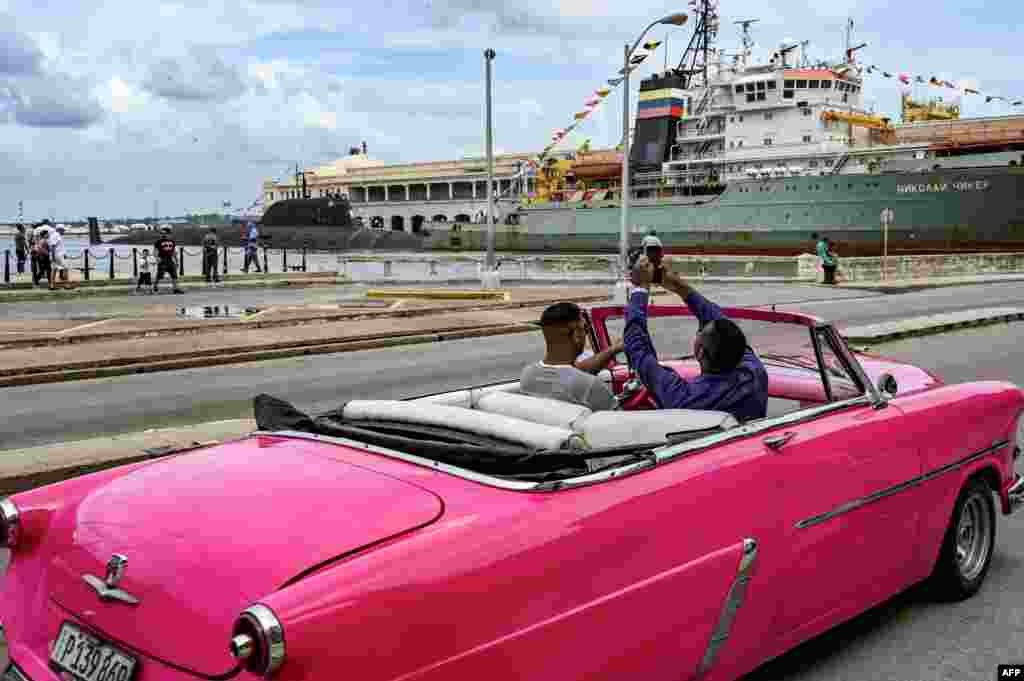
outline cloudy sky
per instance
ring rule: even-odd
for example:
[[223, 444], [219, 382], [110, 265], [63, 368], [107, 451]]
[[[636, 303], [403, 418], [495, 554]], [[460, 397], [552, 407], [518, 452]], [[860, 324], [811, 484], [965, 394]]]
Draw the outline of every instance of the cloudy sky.
[[[220, 0], [0, 0], [0, 221], [14, 220], [21, 199], [26, 219], [137, 216], [153, 214], [155, 201], [164, 216], [215, 208], [228, 199], [238, 208], [258, 199], [263, 178], [284, 175], [296, 162], [310, 167], [344, 155], [349, 147], [366, 141], [371, 156], [391, 162], [457, 158], [482, 152], [483, 124], [482, 49], [495, 48], [495, 147], [500, 151], [539, 151], [555, 128], [566, 126], [587, 97], [620, 67], [622, 45], [654, 18], [685, 8], [685, 0], [516, 0]], [[756, 45], [762, 55], [784, 39], [809, 39], [812, 59], [840, 56], [847, 15], [855, 19], [857, 40], [869, 42], [861, 60], [890, 69], [973, 83], [982, 91], [1024, 98], [1023, 47], [1015, 35], [1024, 22], [1024, 4], [1015, 0], [963, 0], [957, 3], [875, 0], [795, 0], [767, 5], [756, 0], [723, 0], [720, 46], [729, 50], [739, 44], [733, 20], [758, 17]], [[621, 94], [615, 93], [565, 146], [590, 138], [597, 147], [616, 144], [621, 131]], [[900, 94], [893, 83], [876, 77], [866, 85], [867, 101], [883, 112], [896, 113]], [[652, 31], [651, 37], [668, 39], [669, 63], [678, 63], [690, 26]], [[969, 96], [964, 101], [965, 115], [1010, 114], [1011, 107]], [[642, 75], [665, 65], [662, 51], [645, 63]]]

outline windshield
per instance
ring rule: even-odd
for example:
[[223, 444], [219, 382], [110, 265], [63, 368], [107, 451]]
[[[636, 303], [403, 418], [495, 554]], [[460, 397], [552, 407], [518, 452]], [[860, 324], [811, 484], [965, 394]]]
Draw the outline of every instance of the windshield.
[[[818, 382], [823, 388], [822, 377], [809, 328], [798, 324], [741, 319], [733, 319], [746, 335], [748, 345], [756, 352], [768, 370], [770, 376], [794, 376]], [[694, 339], [699, 327], [698, 319], [688, 315], [673, 314], [662, 316], [648, 316], [648, 329], [660, 361], [692, 360]], [[863, 393], [851, 373], [828, 342], [822, 331], [819, 335], [822, 357], [828, 378], [827, 390], [833, 400], [850, 399]], [[623, 337], [625, 321], [622, 315], [605, 318], [604, 323], [610, 339], [614, 340]], [[615, 358], [622, 364], [626, 361], [624, 353]]]

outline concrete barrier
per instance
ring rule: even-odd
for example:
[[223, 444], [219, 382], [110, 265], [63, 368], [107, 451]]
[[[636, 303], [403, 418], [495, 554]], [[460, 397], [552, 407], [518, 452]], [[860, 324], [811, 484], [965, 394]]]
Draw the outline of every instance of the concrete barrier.
[[1024, 253], [965, 253], [960, 254], [900, 256], [857, 258], [839, 258], [839, 270], [841, 278], [848, 282], [874, 282], [886, 280], [897, 280], [928, 279], [1005, 274], [1018, 274], [1024, 272]]

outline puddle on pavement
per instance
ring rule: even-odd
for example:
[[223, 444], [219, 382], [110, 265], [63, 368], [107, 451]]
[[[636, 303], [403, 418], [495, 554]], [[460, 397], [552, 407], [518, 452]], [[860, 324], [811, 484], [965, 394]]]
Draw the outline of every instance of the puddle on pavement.
[[192, 319], [243, 319], [259, 312], [260, 308], [229, 305], [217, 305], [213, 306], [190, 306], [177, 308], [177, 317]]

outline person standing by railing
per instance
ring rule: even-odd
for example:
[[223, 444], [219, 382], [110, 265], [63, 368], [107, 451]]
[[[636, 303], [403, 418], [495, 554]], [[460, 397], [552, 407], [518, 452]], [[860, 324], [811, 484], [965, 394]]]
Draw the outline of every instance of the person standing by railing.
[[28, 245], [25, 234], [25, 225], [19, 224], [14, 238], [14, 242], [16, 255], [17, 273], [23, 275], [28, 252]]
[[220, 280], [218, 270], [218, 249], [219, 245], [215, 227], [210, 227], [202, 242], [203, 250], [203, 273], [207, 283], [219, 283]]

